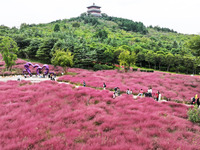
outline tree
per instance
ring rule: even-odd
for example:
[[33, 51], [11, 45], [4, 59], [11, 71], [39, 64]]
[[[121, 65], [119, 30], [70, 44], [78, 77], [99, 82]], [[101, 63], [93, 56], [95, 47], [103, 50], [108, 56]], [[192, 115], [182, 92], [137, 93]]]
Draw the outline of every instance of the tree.
[[40, 43], [42, 43], [42, 38], [33, 38], [30, 43], [30, 45], [26, 48], [24, 52], [26, 52], [26, 53], [29, 57], [30, 58], [36, 58], [36, 56], [35, 56], [40, 46]]
[[60, 27], [59, 24], [56, 24], [54, 27], [54, 32], [56, 32], [60, 31]]
[[16, 54], [18, 51], [17, 43], [11, 38], [9, 37], [1, 37], [0, 40], [0, 51], [2, 55], [3, 59], [4, 60], [6, 65], [6, 69], [11, 71], [12, 67], [15, 64], [15, 60], [17, 60], [17, 56]]
[[144, 51], [140, 51], [137, 55], [137, 61], [140, 65], [140, 67], [143, 67], [145, 63], [145, 52]]
[[150, 64], [154, 64], [155, 62], [154, 52], [152, 51], [148, 51], [148, 52], [145, 56], [145, 61], [147, 61], [149, 65], [149, 69], [150, 68]]
[[65, 52], [64, 50], [58, 49], [57, 49], [53, 55], [52, 60], [51, 58], [51, 63], [55, 66], [61, 66], [66, 74], [67, 68], [68, 67], [72, 67], [73, 65], [73, 60], [74, 56], [70, 54], [72, 53], [68, 50]]
[[121, 52], [119, 56], [119, 60], [120, 64], [121, 65], [125, 67], [125, 69], [129, 69], [132, 64], [135, 64], [136, 60], [136, 54], [134, 52], [130, 53], [130, 52], [126, 50], [126, 51]]
[[183, 61], [183, 57], [179, 54], [175, 54], [174, 64], [176, 69], [176, 73], [178, 73], [180, 69], [181, 65]]
[[72, 26], [76, 28], [79, 28], [80, 27], [80, 23], [79, 22], [76, 22], [72, 23]]
[[200, 56], [200, 36], [199, 35], [194, 37], [189, 41], [188, 40], [187, 46], [191, 49], [192, 49], [194, 55], [196, 56]]
[[115, 50], [114, 50], [113, 54], [115, 62], [113, 63], [118, 63], [118, 59], [120, 54], [124, 51], [130, 51], [130, 47], [126, 46], [127, 45], [123, 45], [119, 47]]
[[165, 59], [165, 53], [162, 51], [157, 51], [156, 54], [157, 54], [157, 58], [159, 70], [161, 69], [161, 63], [162, 65]]
[[108, 34], [106, 30], [104, 29], [98, 29], [95, 34], [95, 38], [96, 36], [98, 38], [102, 41], [107, 38], [108, 38]]
[[165, 61], [167, 65], [167, 71], [169, 71], [171, 65], [172, 66], [174, 63], [174, 55], [170, 53], [168, 53], [165, 57]]
[[43, 43], [42, 42], [37, 52], [36, 53], [36, 57], [42, 61], [46, 63], [50, 63], [51, 57], [52, 57], [51, 52], [52, 49], [54, 45], [57, 41], [57, 39], [53, 38], [48, 38], [44, 40]]

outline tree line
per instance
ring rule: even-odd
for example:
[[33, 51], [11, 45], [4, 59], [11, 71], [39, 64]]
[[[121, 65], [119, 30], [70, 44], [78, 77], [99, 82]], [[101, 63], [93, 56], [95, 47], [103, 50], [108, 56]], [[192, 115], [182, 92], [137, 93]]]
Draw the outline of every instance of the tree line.
[[194, 45], [198, 44], [199, 36], [178, 34], [167, 30], [166, 33], [161, 32], [153, 28], [146, 28], [143, 24], [126, 19], [108, 16], [104, 14], [102, 18], [98, 18], [82, 14], [81, 16], [69, 19], [59, 20], [46, 24], [21, 24], [20, 28], [9, 28], [5, 26], [0, 26], [0, 36], [9, 37], [14, 40], [19, 48], [16, 56], [33, 60], [39, 60], [45, 63], [51, 63], [55, 53], [59, 50], [66, 52], [70, 52], [73, 56], [73, 61], [74, 67], [89, 68], [97, 70], [102, 69], [113, 69], [115, 64], [124, 64], [127, 66], [133, 66], [134, 64], [139, 67], [145, 67], [160, 70], [187, 73], [199, 73], [199, 47]]

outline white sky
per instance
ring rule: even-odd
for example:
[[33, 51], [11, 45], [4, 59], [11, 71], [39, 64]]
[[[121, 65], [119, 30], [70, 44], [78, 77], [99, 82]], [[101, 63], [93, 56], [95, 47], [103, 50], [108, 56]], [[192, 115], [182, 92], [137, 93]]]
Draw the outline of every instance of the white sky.
[[102, 7], [101, 9], [102, 13], [105, 13], [110, 16], [120, 17], [130, 19], [134, 21], [138, 21], [143, 22], [145, 26], [153, 25], [154, 26], [166, 27], [174, 30], [180, 33], [191, 34], [200, 34], [200, 0], [0, 0], [0, 25], [5, 25], [11, 27], [15, 26], [19, 27], [21, 23], [25, 23], [30, 24], [46, 23], [60, 19], [68, 19], [72, 17], [77, 17], [82, 13], [87, 11], [86, 7], [91, 5], [94, 3], [97, 5]]

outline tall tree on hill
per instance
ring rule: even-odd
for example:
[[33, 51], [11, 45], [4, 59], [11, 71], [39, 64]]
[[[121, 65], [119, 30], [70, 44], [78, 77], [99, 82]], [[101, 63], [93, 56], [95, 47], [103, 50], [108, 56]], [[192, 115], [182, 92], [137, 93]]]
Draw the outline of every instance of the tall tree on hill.
[[131, 52], [126, 50], [122, 52], [121, 52], [119, 56], [119, 61], [121, 66], [124, 66], [125, 69], [129, 69], [131, 65], [135, 64], [136, 60], [136, 54], [134, 52], [130, 53]]
[[200, 56], [200, 36], [199, 35], [192, 38], [192, 39], [188, 41], [187, 46], [192, 50], [194, 55], [196, 56]]
[[43, 43], [40, 45], [39, 49], [36, 54], [36, 57], [40, 60], [46, 63], [50, 63], [51, 57], [52, 57], [51, 52], [52, 49], [54, 45], [57, 41], [57, 39], [53, 38], [49, 38], [45, 39]]
[[148, 52], [145, 56], [145, 61], [147, 61], [149, 65], [149, 68], [152, 66], [150, 65], [155, 63], [155, 61], [154, 52], [152, 51], [148, 51]]
[[54, 32], [59, 32], [60, 31], [60, 27], [59, 24], [56, 24], [54, 27]]
[[0, 51], [2, 55], [3, 59], [4, 60], [6, 65], [6, 69], [11, 71], [13, 65], [15, 64], [15, 60], [17, 60], [17, 56], [16, 54], [18, 51], [17, 43], [12, 39], [9, 37], [0, 37]]
[[174, 63], [174, 55], [170, 53], [168, 53], [165, 57], [165, 61], [167, 65], [167, 71], [169, 71], [171, 65], [172, 66]]
[[58, 49], [57, 49], [53, 55], [52, 60], [51, 58], [51, 63], [55, 66], [60, 66], [62, 67], [64, 72], [66, 73], [67, 71], [67, 67], [72, 67], [73, 65], [73, 59], [74, 57], [68, 49], [66, 52], [64, 50]]

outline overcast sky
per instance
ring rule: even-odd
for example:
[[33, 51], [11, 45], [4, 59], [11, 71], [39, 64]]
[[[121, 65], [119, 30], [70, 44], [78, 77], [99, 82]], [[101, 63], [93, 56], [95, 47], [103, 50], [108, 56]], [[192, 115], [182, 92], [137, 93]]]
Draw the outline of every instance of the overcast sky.
[[82, 13], [87, 11], [86, 7], [91, 5], [94, 3], [97, 5], [102, 7], [101, 9], [102, 13], [105, 13], [110, 16], [120, 17], [130, 19], [134, 21], [138, 21], [143, 22], [145, 26], [153, 25], [154, 26], [166, 27], [174, 30], [180, 33], [191, 34], [200, 34], [200, 0], [0, 0], [0, 25], [5, 25], [11, 27], [15, 26], [19, 27], [21, 23], [25, 23], [30, 24], [46, 23], [60, 19], [68, 19], [72, 17], [77, 17]]

